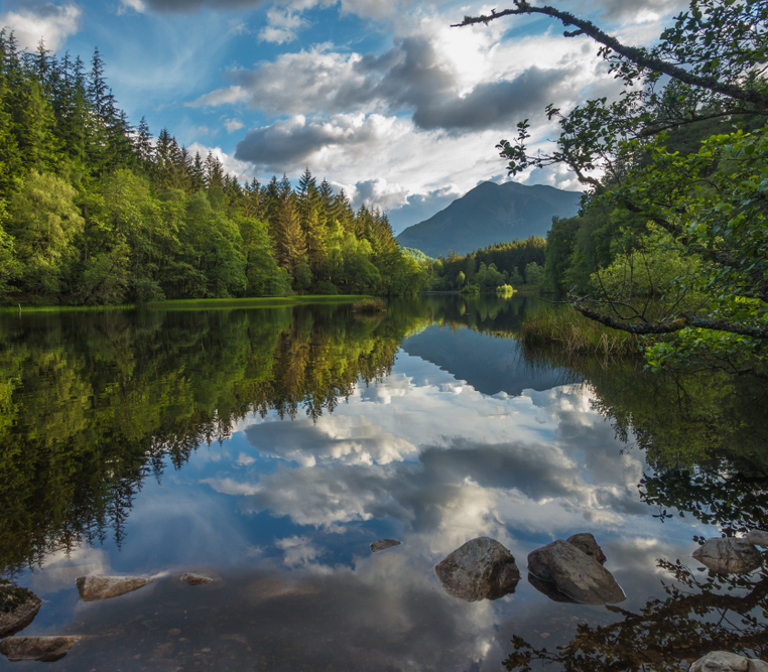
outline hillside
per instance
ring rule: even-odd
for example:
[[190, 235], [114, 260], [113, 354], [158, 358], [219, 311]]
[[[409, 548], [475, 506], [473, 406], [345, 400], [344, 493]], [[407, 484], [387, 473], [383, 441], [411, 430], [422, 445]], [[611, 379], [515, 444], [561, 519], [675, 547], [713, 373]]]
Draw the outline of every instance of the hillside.
[[417, 249], [432, 257], [447, 256], [451, 250], [461, 255], [494, 243], [526, 238], [532, 235], [544, 236], [550, 227], [553, 216], [570, 217], [577, 214], [580, 194], [542, 185], [528, 186], [513, 182], [501, 184], [483, 182], [443, 210], [424, 221], [408, 228], [399, 234], [398, 241], [403, 246]]

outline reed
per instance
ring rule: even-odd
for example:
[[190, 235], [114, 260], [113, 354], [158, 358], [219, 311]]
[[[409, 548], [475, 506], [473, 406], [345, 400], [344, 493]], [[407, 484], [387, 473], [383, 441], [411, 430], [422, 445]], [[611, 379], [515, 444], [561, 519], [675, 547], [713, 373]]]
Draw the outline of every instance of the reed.
[[353, 311], [363, 314], [374, 314], [387, 312], [387, 302], [380, 298], [367, 298], [353, 303]]
[[640, 337], [634, 334], [608, 328], [601, 324], [590, 320], [574, 310], [564, 306], [542, 309], [526, 315], [520, 331], [520, 339], [526, 346], [556, 345], [567, 353], [574, 354], [600, 354], [621, 355], [638, 354], [640, 347]]

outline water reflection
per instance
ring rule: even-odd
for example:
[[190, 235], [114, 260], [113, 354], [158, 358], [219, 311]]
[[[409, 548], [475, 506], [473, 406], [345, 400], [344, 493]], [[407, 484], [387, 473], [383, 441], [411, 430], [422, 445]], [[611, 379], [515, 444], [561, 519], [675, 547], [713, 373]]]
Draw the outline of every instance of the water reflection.
[[[674, 561], [693, 566], [694, 539], [765, 526], [766, 472], [762, 388], [751, 381], [727, 379], [716, 373], [683, 379], [647, 375], [634, 362], [567, 361], [557, 353], [526, 351], [513, 339], [528, 301], [432, 299], [393, 306], [385, 317], [359, 319], [348, 308], [48, 316], [0, 321], [0, 381], [7, 381], [6, 420], [0, 428], [0, 564], [47, 600], [27, 634], [92, 634], [55, 665], [64, 669], [191, 669], [381, 669], [499, 670], [503, 659], [511, 670], [543, 658], [567, 669], [638, 669], [643, 663], [628, 650], [633, 639], [679, 665], [712, 638], [736, 650], [762, 645], [760, 624], [740, 626], [731, 615], [748, 620], [767, 607], [760, 573], [737, 579], [702, 579]], [[435, 564], [472, 537], [490, 536], [509, 548], [523, 572], [528, 553], [554, 540], [589, 530], [609, 556], [606, 566], [629, 597], [620, 609], [555, 602], [523, 580], [512, 596], [469, 604], [445, 594], [433, 571]], [[135, 573], [157, 577], [149, 587], [110, 602], [80, 604], [73, 578], [88, 573]], [[189, 587], [178, 579], [185, 570], [213, 574], [222, 579], [207, 586]], [[372, 556], [369, 543], [389, 536], [404, 544]], [[690, 646], [668, 655], [684, 639], [664, 629], [679, 622]], [[701, 601], [688, 596], [717, 596], [711, 610]], [[726, 603], [731, 612], [712, 629]], [[737, 604], [719, 598], [753, 596]]]

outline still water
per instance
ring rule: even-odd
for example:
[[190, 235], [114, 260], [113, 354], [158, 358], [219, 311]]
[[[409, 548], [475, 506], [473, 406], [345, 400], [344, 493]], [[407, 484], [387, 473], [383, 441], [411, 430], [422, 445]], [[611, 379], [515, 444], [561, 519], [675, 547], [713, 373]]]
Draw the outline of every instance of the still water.
[[[588, 670], [678, 669], [706, 652], [723, 648], [765, 658], [768, 575], [763, 568], [746, 575], [712, 575], [690, 557], [699, 539], [764, 527], [768, 480], [764, 385], [711, 372], [687, 377], [651, 376], [637, 362], [570, 359], [559, 351], [531, 352], [515, 339], [522, 319], [538, 300], [437, 297], [390, 306], [386, 315], [362, 316], [344, 307], [0, 316], [0, 571], [45, 599], [42, 609], [23, 635], [78, 635], [84, 638], [55, 663], [11, 663], [0, 656], [0, 669], [113, 670], [373, 670], [499, 671], [542, 667]], [[615, 606], [587, 606], [544, 593], [527, 580], [526, 557], [533, 549], [580, 532], [594, 533], [627, 600]], [[514, 593], [492, 601], [465, 602], [444, 591], [433, 566], [463, 543], [478, 536], [492, 536], [512, 552], [523, 576]], [[80, 601], [74, 579], [92, 574], [152, 576], [150, 586], [101, 603]], [[189, 586], [179, 579], [187, 571], [217, 579], [206, 586]], [[381, 538], [395, 538], [403, 544], [373, 555], [368, 545]]]

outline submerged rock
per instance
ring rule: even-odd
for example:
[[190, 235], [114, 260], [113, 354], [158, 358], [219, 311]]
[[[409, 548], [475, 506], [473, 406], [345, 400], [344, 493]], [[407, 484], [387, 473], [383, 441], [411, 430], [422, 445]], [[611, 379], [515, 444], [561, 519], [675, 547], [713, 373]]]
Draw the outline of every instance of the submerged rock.
[[0, 653], [4, 654], [11, 662], [26, 661], [53, 662], [62, 658], [80, 638], [76, 637], [54, 637], [10, 637], [3, 640], [0, 644]]
[[752, 530], [746, 534], [743, 538], [751, 544], [764, 547], [768, 547], [768, 532], [759, 530]]
[[18, 586], [7, 580], [0, 578], [0, 638], [16, 633], [29, 625], [34, 619], [42, 604], [42, 600], [29, 589]]
[[579, 533], [568, 538], [567, 541], [592, 558], [602, 565], [606, 562], [607, 558], [602, 549], [597, 543], [594, 536], [590, 533]]
[[435, 571], [446, 591], [454, 596], [467, 601], [478, 601], [485, 598], [493, 600], [513, 592], [520, 579], [520, 573], [510, 552], [496, 540], [486, 537], [480, 537], [467, 542], [435, 566]]
[[690, 555], [712, 571], [718, 573], [743, 573], [750, 572], [762, 565], [762, 555], [748, 540], [731, 537], [709, 539]]
[[550, 544], [534, 551], [528, 555], [528, 568], [531, 574], [543, 581], [552, 582], [559, 591], [576, 602], [590, 604], [608, 604], [621, 602], [627, 598], [610, 572], [605, 569], [599, 562], [572, 544], [562, 540], [557, 540]]
[[402, 542], [392, 539], [383, 539], [374, 542], [370, 544], [370, 548], [372, 553], [377, 553], [392, 547], [401, 545]]
[[139, 589], [150, 583], [151, 579], [143, 577], [107, 576], [88, 576], [76, 578], [76, 582], [81, 599], [85, 601], [93, 601], [114, 598]]
[[691, 666], [689, 672], [768, 672], [768, 663], [757, 659], [750, 659], [733, 653], [722, 651], [716, 651], [710, 653], [694, 662]]
[[207, 584], [213, 582], [214, 579], [204, 576], [192, 573], [185, 573], [180, 579], [190, 585], [194, 586]]

